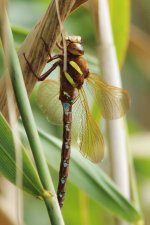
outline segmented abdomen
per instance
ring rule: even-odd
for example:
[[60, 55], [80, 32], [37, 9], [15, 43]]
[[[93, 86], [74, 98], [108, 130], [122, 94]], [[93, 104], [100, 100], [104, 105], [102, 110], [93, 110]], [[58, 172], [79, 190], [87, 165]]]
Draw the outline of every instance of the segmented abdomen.
[[70, 154], [71, 142], [71, 132], [72, 114], [72, 103], [62, 103], [63, 107], [63, 140], [61, 157], [61, 161], [59, 175], [59, 180], [57, 192], [57, 196], [60, 207], [64, 206], [63, 205], [65, 193], [67, 177], [68, 177], [69, 167]]

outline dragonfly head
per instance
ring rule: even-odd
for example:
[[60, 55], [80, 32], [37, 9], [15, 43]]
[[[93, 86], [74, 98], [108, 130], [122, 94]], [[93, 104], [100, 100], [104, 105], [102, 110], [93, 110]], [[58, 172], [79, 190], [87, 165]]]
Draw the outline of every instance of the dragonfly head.
[[80, 56], [84, 54], [84, 50], [81, 42], [81, 37], [79, 36], [67, 36], [65, 40], [66, 40], [67, 49], [68, 53], [72, 54], [73, 55]]

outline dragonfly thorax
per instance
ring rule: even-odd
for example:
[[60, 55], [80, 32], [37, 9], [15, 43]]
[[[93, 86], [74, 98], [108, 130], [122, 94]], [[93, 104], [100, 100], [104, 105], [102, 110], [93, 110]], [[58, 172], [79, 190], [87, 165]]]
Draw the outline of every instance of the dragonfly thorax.
[[[63, 62], [61, 65], [61, 81], [60, 96], [60, 100], [63, 102], [73, 102], [76, 97], [75, 90], [76, 89], [78, 90], [82, 88], [84, 81], [88, 76], [89, 74], [89, 69], [87, 61], [85, 60], [83, 56], [84, 52], [83, 47], [81, 43], [81, 37], [79, 36], [68, 36], [67, 38], [66, 36], [67, 54], [67, 71], [64, 71], [63, 68]], [[65, 58], [63, 58], [62, 63], [64, 59]]]
[[89, 73], [89, 68], [87, 63], [85, 59], [81, 56], [69, 56], [68, 59], [67, 67], [67, 71], [65, 72], [64, 73], [65, 79], [67, 79], [67, 80], [72, 87], [79, 89], [81, 89], [81, 88], [83, 84], [85, 79], [88, 77]]

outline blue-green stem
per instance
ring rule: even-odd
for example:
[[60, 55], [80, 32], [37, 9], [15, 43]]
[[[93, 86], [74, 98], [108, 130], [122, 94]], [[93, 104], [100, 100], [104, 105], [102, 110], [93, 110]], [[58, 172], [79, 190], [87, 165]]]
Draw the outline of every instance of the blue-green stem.
[[38, 173], [42, 184], [45, 191], [41, 194], [44, 199], [48, 212], [50, 219], [52, 225], [62, 225], [64, 224], [60, 209], [57, 200], [53, 184], [44, 154], [39, 137], [33, 116], [29, 101], [24, 82], [23, 77], [18, 58], [15, 48], [11, 29], [10, 28], [10, 24], [8, 19], [7, 14], [4, 9], [3, 16], [1, 14], [1, 26], [6, 29], [4, 33], [1, 28], [1, 37], [4, 48], [5, 55], [8, 57], [8, 67], [13, 87], [17, 103], [22, 119], [30, 145], [34, 158]]

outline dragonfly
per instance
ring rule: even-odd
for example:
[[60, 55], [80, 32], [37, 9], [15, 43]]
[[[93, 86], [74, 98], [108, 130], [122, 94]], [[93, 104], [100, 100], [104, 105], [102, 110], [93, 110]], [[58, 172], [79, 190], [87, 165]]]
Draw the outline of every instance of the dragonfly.
[[[57, 192], [57, 196], [60, 207], [63, 206], [66, 189], [66, 183], [69, 171], [69, 163], [71, 151], [72, 129], [72, 124], [78, 128], [77, 142], [81, 152], [84, 156], [96, 164], [103, 159], [104, 153], [104, 143], [103, 136], [96, 121], [95, 120], [90, 110], [87, 93], [84, 86], [86, 84], [89, 88], [91, 97], [95, 97], [98, 106], [104, 119], [112, 120], [119, 118], [125, 114], [129, 108], [130, 102], [130, 98], [127, 91], [117, 87], [111, 86], [104, 81], [100, 76], [90, 73], [88, 63], [84, 56], [84, 50], [80, 36], [66, 36], [65, 38], [67, 54], [67, 70], [64, 72], [64, 50], [62, 44], [56, 44], [60, 50], [60, 54], [52, 56], [49, 53], [50, 59], [47, 61], [50, 62], [57, 59], [50, 69], [40, 76], [38, 76], [32, 71], [39, 81], [43, 81], [39, 88], [37, 98], [39, 106], [50, 122], [57, 124], [63, 124], [63, 137], [61, 153], [61, 158], [59, 174], [59, 179]], [[56, 67], [60, 67], [60, 77], [59, 81], [50, 79], [46, 79]], [[29, 66], [31, 67], [26, 58], [25, 58]]]

